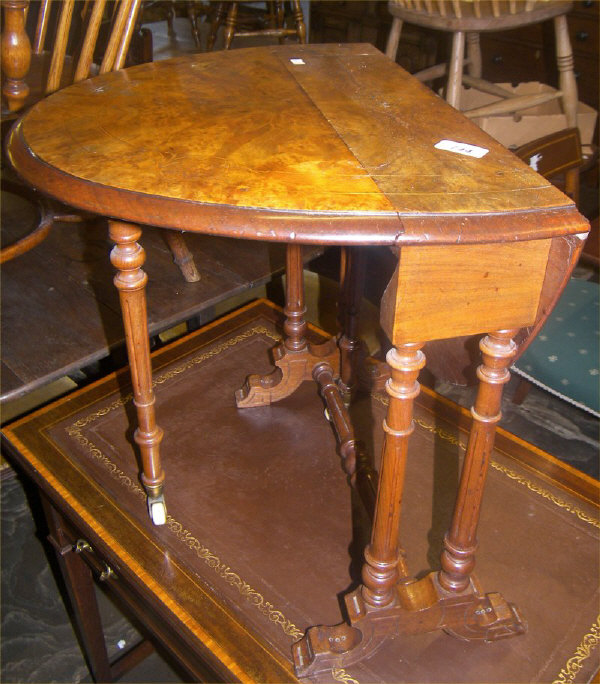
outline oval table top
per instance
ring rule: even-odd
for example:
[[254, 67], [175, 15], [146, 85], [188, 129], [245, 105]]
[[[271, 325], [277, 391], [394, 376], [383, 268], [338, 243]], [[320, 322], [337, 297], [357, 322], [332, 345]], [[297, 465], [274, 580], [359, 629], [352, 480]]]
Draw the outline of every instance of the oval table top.
[[[572, 201], [445, 102], [370, 45], [285, 45], [191, 55], [134, 67], [84, 81], [57, 92], [34, 106], [12, 130], [8, 148], [12, 164], [30, 184], [70, 205], [115, 218], [171, 228], [245, 238], [325, 244], [362, 244], [469, 243], [542, 238], [588, 230]], [[443, 139], [489, 150], [480, 158], [434, 147]]]

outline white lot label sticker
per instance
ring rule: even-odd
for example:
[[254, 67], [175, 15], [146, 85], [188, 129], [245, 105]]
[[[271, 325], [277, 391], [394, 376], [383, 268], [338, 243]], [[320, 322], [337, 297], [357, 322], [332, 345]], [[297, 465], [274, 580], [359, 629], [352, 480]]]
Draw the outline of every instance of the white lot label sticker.
[[486, 155], [489, 151], [488, 149], [477, 146], [459, 142], [443, 139], [434, 145], [435, 148], [477, 158], [480, 158]]
[[305, 63], [303, 59], [299, 58], [291, 58], [290, 60], [292, 64], [297, 65], [304, 65]]

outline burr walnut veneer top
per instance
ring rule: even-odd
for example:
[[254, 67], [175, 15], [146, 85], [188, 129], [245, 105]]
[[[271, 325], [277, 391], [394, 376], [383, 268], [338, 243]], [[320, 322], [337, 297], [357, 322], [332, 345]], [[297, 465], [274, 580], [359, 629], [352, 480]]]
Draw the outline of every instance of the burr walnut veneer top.
[[[73, 206], [122, 219], [186, 230], [257, 239], [327, 243], [393, 244], [483, 242], [540, 238], [588, 230], [569, 199], [465, 118], [370, 45], [289, 45], [190, 55], [107, 74], [63, 89], [33, 107], [12, 132], [8, 150], [18, 171], [33, 185]], [[443, 138], [490, 149], [481, 159], [433, 147]]]

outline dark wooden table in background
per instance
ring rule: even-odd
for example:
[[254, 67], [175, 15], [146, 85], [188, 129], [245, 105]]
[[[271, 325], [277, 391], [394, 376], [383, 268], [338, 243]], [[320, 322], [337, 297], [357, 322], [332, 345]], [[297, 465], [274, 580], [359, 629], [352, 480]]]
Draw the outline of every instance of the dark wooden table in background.
[[[111, 248], [106, 222], [101, 220], [85, 225], [57, 225], [47, 240], [32, 251], [2, 266], [0, 295], [2, 354], [0, 362], [0, 402], [5, 402], [22, 397], [51, 382], [113, 355], [118, 366], [126, 362], [124, 333], [117, 292], [112, 285], [112, 270], [107, 257]], [[268, 282], [285, 268], [285, 246], [189, 234], [187, 238], [200, 270], [201, 280], [191, 284], [184, 280], [159, 232], [148, 228], [144, 236], [143, 244], [148, 256], [147, 269], [150, 275], [149, 293], [149, 330], [152, 336], [188, 319], [195, 319], [195, 324], [210, 320], [215, 304]], [[22, 231], [32, 216], [32, 208], [24, 199], [3, 192], [3, 233], [9, 239], [12, 232]], [[306, 260], [321, 253], [321, 247], [306, 248], [304, 255]]]

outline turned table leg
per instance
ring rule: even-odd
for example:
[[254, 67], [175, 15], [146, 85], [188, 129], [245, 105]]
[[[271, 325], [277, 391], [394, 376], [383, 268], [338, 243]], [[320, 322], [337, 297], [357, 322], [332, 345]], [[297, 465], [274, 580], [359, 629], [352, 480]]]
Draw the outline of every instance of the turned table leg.
[[399, 525], [409, 438], [414, 429], [412, 417], [414, 400], [419, 393], [420, 387], [417, 381], [418, 374], [425, 364], [424, 354], [420, 351], [422, 344], [416, 343], [403, 345], [389, 351], [386, 358], [392, 374], [386, 385], [389, 401], [387, 415], [383, 423], [385, 433], [377, 499], [370, 543], [365, 550], [365, 562], [362, 573], [364, 601], [373, 606], [385, 606], [394, 602], [396, 585], [401, 578], [406, 578], [408, 573], [404, 560], [399, 552]]
[[306, 338], [307, 326], [304, 316], [306, 312], [304, 293], [302, 246], [288, 243], [286, 257], [286, 303], [284, 309], [286, 319], [284, 325], [285, 340], [272, 350], [276, 369], [266, 376], [250, 375], [242, 388], [236, 391], [236, 404], [238, 408], [243, 408], [268, 405], [292, 394], [302, 382], [313, 378], [313, 370], [318, 364], [328, 363], [335, 377], [339, 376], [339, 352], [335, 340], [331, 339], [322, 344], [309, 344]]
[[517, 349], [512, 337], [517, 333], [516, 329], [491, 333], [480, 341], [483, 361], [477, 372], [480, 383], [474, 407], [471, 409], [473, 420], [461, 476], [460, 484], [450, 529], [445, 538], [441, 561], [442, 569], [439, 575], [439, 583], [447, 592], [462, 592], [469, 586], [471, 573], [475, 565], [476, 535], [485, 481], [494, 441], [496, 423], [501, 419], [501, 401], [503, 386], [511, 378], [508, 369]]
[[297, 245], [289, 244], [286, 250], [286, 303], [284, 309], [286, 320], [284, 326], [285, 337], [284, 345], [290, 352], [297, 352], [305, 350], [307, 346], [306, 336], [307, 325], [304, 317], [306, 313], [303, 272], [303, 267], [301, 247]]
[[[418, 373], [426, 362], [419, 343], [398, 344], [386, 356], [392, 374], [385, 387], [390, 401], [383, 427], [385, 434], [370, 545], [366, 548], [362, 576], [363, 584], [344, 598], [349, 622], [333, 626], [312, 626], [292, 649], [296, 673], [301, 676], [308, 676], [335, 666], [347, 666], [371, 654], [390, 636], [414, 634], [442, 629], [460, 639], [491, 641], [522, 634], [526, 627], [515, 607], [497, 593], [482, 594], [471, 573], [474, 563], [475, 539], [485, 478], [493, 444], [495, 425], [500, 418], [500, 402], [503, 384], [509, 379], [508, 367], [517, 349], [512, 339], [515, 330], [490, 333], [481, 343], [483, 362], [478, 371], [481, 382], [473, 413], [474, 418], [451, 529], [446, 538], [441, 572], [431, 572], [419, 580], [410, 577], [399, 544], [399, 526], [409, 437], [413, 430], [412, 414], [414, 399], [419, 394]], [[324, 391], [330, 390], [331, 378], [317, 368], [317, 378]]]
[[116, 221], [109, 221], [110, 236], [115, 245], [111, 253], [111, 261], [117, 272], [114, 282], [119, 291], [130, 368], [133, 387], [134, 403], [137, 413], [138, 425], [134, 437], [140, 449], [143, 469], [141, 479], [148, 496], [148, 507], [153, 523], [159, 525], [166, 523], [166, 509], [162, 492], [165, 477], [160, 462], [159, 447], [163, 434], [155, 419], [154, 399], [147, 319], [145, 289], [148, 277], [142, 269], [145, 258], [144, 250], [137, 242], [141, 235], [141, 230], [137, 225]]

